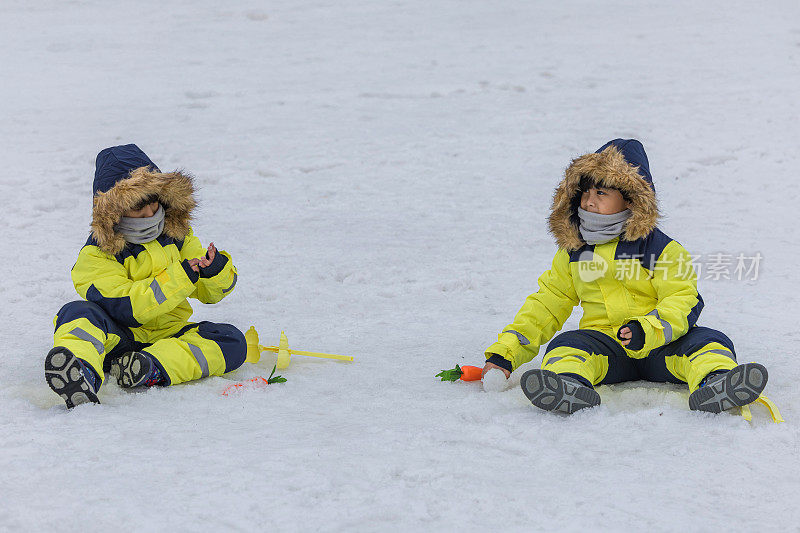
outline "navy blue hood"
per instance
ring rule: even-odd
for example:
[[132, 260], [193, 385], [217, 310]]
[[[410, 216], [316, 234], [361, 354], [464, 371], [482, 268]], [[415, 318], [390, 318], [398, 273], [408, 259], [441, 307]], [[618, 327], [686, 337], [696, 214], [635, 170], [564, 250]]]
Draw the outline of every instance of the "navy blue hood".
[[147, 155], [133, 143], [104, 149], [97, 155], [93, 186], [92, 236], [100, 249], [111, 255], [118, 255], [126, 246], [125, 238], [115, 228], [126, 211], [133, 208], [143, 200], [156, 196], [165, 211], [164, 235], [177, 240], [185, 238], [191, 230], [190, 225], [191, 216], [196, 205], [193, 178], [187, 173], [180, 171], [162, 173]]
[[127, 144], [103, 149], [96, 157], [96, 168], [93, 185], [93, 192], [95, 196], [99, 192], [106, 192], [123, 179], [128, 178], [132, 170], [142, 167], [147, 167], [159, 173], [158, 168], [142, 150], [134, 144]]
[[618, 139], [607, 142], [598, 151], [575, 158], [567, 168], [564, 177], [556, 189], [549, 219], [549, 228], [559, 246], [569, 251], [577, 250], [585, 244], [580, 234], [577, 207], [579, 200], [581, 180], [585, 177], [591, 177], [596, 184], [620, 190], [631, 203], [631, 216], [625, 224], [621, 240], [632, 241], [643, 238], [650, 234], [656, 227], [659, 214], [653, 181], [647, 156], [642, 143], [635, 139]]
[[640, 141], [633, 139], [625, 139], [617, 138], [606, 143], [595, 152], [599, 154], [604, 151], [610, 146], [616, 147], [622, 155], [626, 162], [631, 165], [637, 167], [637, 172], [650, 186], [655, 192], [655, 188], [649, 167], [649, 162], [643, 146]]

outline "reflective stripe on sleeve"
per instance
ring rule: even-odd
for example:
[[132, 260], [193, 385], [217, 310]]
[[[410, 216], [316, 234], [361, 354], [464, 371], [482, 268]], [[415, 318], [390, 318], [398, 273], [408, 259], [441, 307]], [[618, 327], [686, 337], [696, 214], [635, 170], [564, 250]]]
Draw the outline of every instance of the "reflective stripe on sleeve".
[[662, 325], [664, 329], [665, 344], [671, 342], [673, 337], [673, 330], [671, 325], [665, 320], [661, 319], [657, 309], [655, 309], [647, 314], [648, 315], [653, 315], [659, 320]]
[[509, 332], [508, 333], [514, 334], [518, 339], [521, 345], [525, 346], [530, 344], [530, 342], [525, 336], [518, 332], [514, 330], [508, 330], [503, 331], [503, 333]]
[[233, 289], [236, 284], [238, 279], [238, 276], [235, 272], [232, 284], [227, 288], [222, 290], [222, 292], [223, 294], [228, 292]]
[[159, 284], [154, 278], [150, 285], [150, 287], [158, 304], [160, 304], [166, 301], [166, 298]]

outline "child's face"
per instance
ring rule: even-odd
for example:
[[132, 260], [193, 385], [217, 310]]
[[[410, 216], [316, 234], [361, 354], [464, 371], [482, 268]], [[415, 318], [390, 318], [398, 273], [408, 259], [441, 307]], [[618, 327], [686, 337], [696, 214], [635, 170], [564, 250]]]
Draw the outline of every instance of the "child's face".
[[581, 198], [580, 207], [586, 211], [594, 213], [607, 215], [619, 213], [630, 207], [630, 203], [626, 201], [620, 191], [611, 188], [599, 187], [592, 187], [582, 193]]
[[159, 201], [154, 201], [147, 204], [140, 208], [136, 208], [125, 211], [123, 214], [124, 217], [135, 218], [144, 218], [151, 217], [155, 214], [158, 209], [159, 205]]

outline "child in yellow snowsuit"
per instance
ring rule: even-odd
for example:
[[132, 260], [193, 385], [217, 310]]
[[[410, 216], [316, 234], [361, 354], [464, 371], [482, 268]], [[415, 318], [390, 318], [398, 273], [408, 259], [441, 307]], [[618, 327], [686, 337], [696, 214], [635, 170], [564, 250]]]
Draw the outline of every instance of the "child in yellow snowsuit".
[[690, 388], [689, 407], [694, 410], [716, 412], [756, 401], [767, 382], [766, 367], [756, 363], [737, 365], [733, 343], [722, 332], [696, 325], [704, 303], [697, 289], [697, 280], [688, 251], [657, 228], [658, 212], [655, 191], [643, 145], [635, 139], [616, 139], [605, 144], [597, 152], [579, 157], [571, 163], [555, 193], [548, 225], [558, 246], [551, 268], [539, 277], [539, 292], [530, 295], [514, 319], [485, 352], [487, 362], [483, 372], [500, 368], [506, 375], [537, 355], [540, 346], [550, 340], [561, 328], [579, 302], [584, 310], [578, 330], [560, 333], [547, 346], [540, 369], [528, 371], [521, 376], [521, 388], [531, 402], [540, 409], [569, 413], [601, 403], [594, 386], [641, 379], [659, 382], [686, 383]]
[[72, 272], [73, 283], [82, 300], [69, 303], [62, 307], [55, 319], [54, 347], [45, 358], [45, 377], [49, 386], [63, 398], [68, 408], [81, 403], [98, 402], [97, 393], [107, 371], [115, 376], [120, 386], [129, 387], [175, 384], [231, 371], [244, 364], [246, 350], [245, 338], [239, 329], [229, 324], [188, 321], [193, 311], [186, 298], [193, 297], [204, 303], [217, 303], [233, 291], [237, 280], [237, 272], [230, 255], [210, 245], [204, 248], [189, 226], [195, 204], [192, 177], [180, 172], [162, 173], [136, 145], [110, 147], [97, 154], [91, 236], [80, 251]]

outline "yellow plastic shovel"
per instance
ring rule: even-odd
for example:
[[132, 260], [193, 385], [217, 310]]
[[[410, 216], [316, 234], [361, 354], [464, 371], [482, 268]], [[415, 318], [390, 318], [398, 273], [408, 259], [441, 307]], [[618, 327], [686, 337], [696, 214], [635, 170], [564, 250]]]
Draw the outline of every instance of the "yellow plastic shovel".
[[350, 356], [295, 350], [288, 348], [288, 339], [282, 330], [278, 346], [264, 346], [259, 344], [259, 337], [257, 332], [252, 325], [245, 334], [247, 349], [246, 362], [256, 363], [260, 360], [261, 352], [268, 351], [278, 354], [276, 363], [278, 369], [285, 369], [289, 364], [291, 355], [299, 355], [313, 357], [346, 361], [353, 361], [354, 357]]

